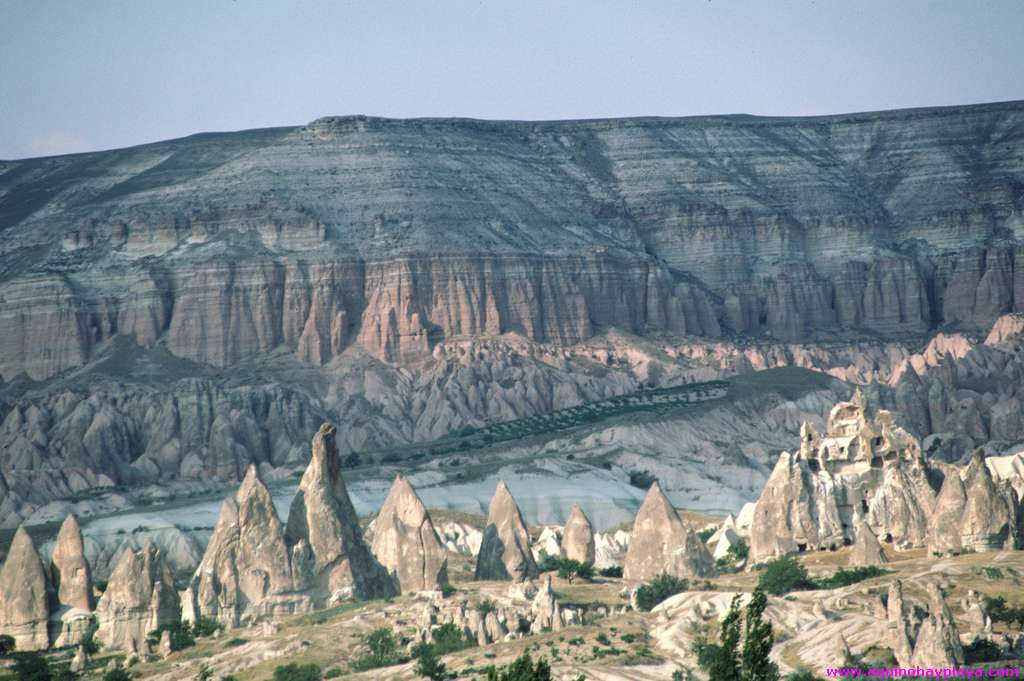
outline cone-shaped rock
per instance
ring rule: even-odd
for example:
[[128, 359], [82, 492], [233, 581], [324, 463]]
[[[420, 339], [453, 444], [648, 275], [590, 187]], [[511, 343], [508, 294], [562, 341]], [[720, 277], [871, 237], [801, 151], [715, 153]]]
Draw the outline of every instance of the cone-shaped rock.
[[106, 589], [96, 606], [96, 615], [99, 626], [97, 636], [105, 645], [119, 650], [144, 652], [147, 634], [163, 625], [178, 621], [180, 614], [180, 604], [171, 573], [159, 549], [149, 542], [140, 550], [125, 549], [112, 572]]
[[57, 591], [58, 602], [65, 606], [90, 611], [94, 608], [93, 585], [90, 565], [86, 559], [82, 534], [77, 518], [73, 514], [67, 516], [60, 529], [52, 554], [53, 578]]
[[961, 548], [960, 527], [966, 504], [966, 492], [961, 478], [957, 470], [949, 470], [946, 474], [942, 486], [938, 495], [934, 512], [928, 533], [928, 554], [952, 552]]
[[291, 505], [286, 532], [288, 543], [298, 551], [307, 551], [305, 567], [296, 566], [296, 570], [304, 574], [309, 592], [317, 602], [348, 597], [370, 598], [394, 595], [396, 589], [392, 579], [376, 559], [366, 544], [342, 475], [342, 466], [335, 439], [336, 428], [325, 422], [313, 438], [311, 460]]
[[40, 558], [28, 533], [20, 526], [15, 535], [0, 573], [0, 633], [12, 636], [16, 643], [16, 649], [25, 651], [45, 649], [49, 646], [48, 625], [52, 594], [46, 569]]
[[[264, 606], [275, 597], [293, 591], [294, 583], [288, 547], [285, 542], [283, 525], [277, 515], [270, 492], [259, 476], [257, 469], [253, 464], [248, 470], [235, 497], [226, 499], [202, 560], [192, 580], [187, 597], [194, 612], [186, 612], [186, 620], [198, 615], [215, 618], [230, 627], [278, 608]], [[309, 608], [300, 606], [291, 609], [300, 610]]]
[[1017, 534], [1017, 514], [1016, 499], [1012, 493], [999, 487], [994, 481], [990, 470], [985, 461], [984, 456], [979, 449], [972, 457], [962, 476], [966, 497], [966, 504], [960, 525], [961, 543], [977, 551], [1008, 549], [1016, 548]]
[[624, 579], [636, 582], [647, 581], [662, 573], [684, 578], [712, 575], [714, 571], [714, 561], [706, 546], [692, 530], [688, 528], [661, 489], [658, 482], [654, 482], [636, 516], [624, 566]]
[[961, 665], [965, 660], [959, 637], [959, 633], [948, 606], [936, 584], [928, 584], [929, 612], [919, 631], [909, 666], [936, 667], [951, 667]]
[[533, 618], [531, 625], [531, 632], [537, 634], [547, 630], [560, 630], [563, 626], [563, 619], [559, 604], [552, 589], [551, 577], [549, 574], [541, 586], [531, 605], [531, 614]]
[[595, 560], [596, 548], [593, 528], [588, 518], [578, 504], [574, 504], [569, 517], [563, 529], [561, 541], [561, 551], [566, 558], [584, 563], [589, 563], [593, 564]]
[[447, 550], [438, 537], [429, 514], [411, 484], [400, 474], [395, 480], [387, 498], [374, 522], [372, 552], [398, 583], [403, 593], [422, 591], [437, 591], [447, 584]]
[[860, 521], [855, 542], [851, 549], [849, 560], [849, 566], [870, 566], [879, 565], [889, 561], [877, 537], [866, 522]]
[[498, 485], [491, 502], [486, 526], [475, 570], [475, 580], [507, 580], [520, 581], [536, 578], [539, 573], [533, 557], [527, 527], [517, 504], [503, 479]]

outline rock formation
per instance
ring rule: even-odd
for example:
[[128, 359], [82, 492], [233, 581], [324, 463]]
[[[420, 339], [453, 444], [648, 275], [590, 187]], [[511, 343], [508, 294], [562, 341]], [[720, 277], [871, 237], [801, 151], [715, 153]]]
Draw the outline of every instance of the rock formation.
[[561, 552], [566, 558], [584, 563], [594, 564], [596, 556], [596, 547], [593, 529], [589, 519], [578, 504], [574, 504], [569, 517], [562, 531], [561, 546]]
[[289, 545], [293, 548], [293, 568], [307, 577], [302, 585], [318, 603], [347, 598], [373, 598], [396, 594], [395, 585], [386, 571], [375, 558], [366, 544], [342, 475], [342, 465], [335, 439], [336, 429], [332, 424], [324, 423], [312, 440], [312, 456], [291, 505], [285, 534]]
[[980, 551], [1017, 548], [1020, 542], [1019, 514], [1020, 507], [1016, 492], [1008, 483], [996, 483], [982, 453], [977, 450], [963, 471], [951, 466], [946, 472], [933, 514], [928, 537], [929, 552], [941, 554], [965, 549]]
[[888, 562], [888, 558], [874, 533], [866, 522], [861, 521], [857, 529], [857, 536], [850, 553], [849, 562], [850, 567], [875, 566]]
[[0, 632], [12, 636], [16, 643], [16, 649], [28, 651], [46, 649], [49, 645], [48, 621], [53, 597], [47, 570], [35, 549], [33, 542], [24, 527], [19, 526], [0, 571]]
[[96, 616], [98, 624], [97, 638], [106, 646], [123, 651], [145, 652], [147, 634], [163, 625], [177, 622], [181, 614], [179, 598], [169, 569], [164, 561], [160, 551], [151, 543], [147, 543], [141, 551], [125, 550], [118, 561], [105, 590], [96, 607]]
[[403, 593], [440, 590], [448, 583], [447, 570], [447, 551], [437, 534], [429, 514], [411, 484], [400, 474], [395, 480], [385, 501], [373, 524], [372, 553], [395, 579]]
[[855, 529], [861, 521], [866, 522], [875, 534], [904, 548], [924, 545], [928, 535], [928, 518], [935, 508], [935, 493], [929, 480], [929, 471], [917, 439], [898, 425], [892, 413], [874, 408], [858, 389], [851, 401], [837, 403], [830, 412], [825, 436], [820, 436], [808, 423], [802, 426], [798, 453], [782, 453], [755, 507], [750, 533], [752, 559], [757, 561], [795, 551], [833, 549], [856, 540]]
[[908, 666], [941, 667], [953, 667], [962, 665], [964, 661], [963, 651], [959, 638], [959, 633], [948, 606], [939, 588], [933, 584], [928, 585], [929, 607], [928, 616], [921, 625]]
[[235, 497], [226, 499], [202, 560], [190, 584], [186, 598], [185, 619], [193, 619], [198, 615], [214, 618], [230, 627], [266, 614], [309, 610], [313, 604], [307, 596], [295, 594], [296, 580], [282, 524], [277, 515], [270, 492], [259, 476], [257, 468], [253, 465], [249, 469]]
[[542, 581], [541, 586], [531, 605], [531, 611], [533, 618], [531, 625], [531, 632], [536, 634], [548, 630], [560, 630], [563, 625], [563, 619], [560, 607], [552, 588], [551, 577], [549, 574], [546, 579]]
[[490, 504], [488, 516], [480, 551], [477, 557], [475, 572], [475, 580], [506, 580], [521, 581], [538, 577], [538, 570], [531, 551], [528, 531], [520, 510], [503, 479], [498, 485]]
[[86, 558], [81, 530], [76, 517], [72, 513], [64, 521], [58, 534], [52, 555], [52, 571], [54, 584], [57, 590], [57, 600], [62, 605], [91, 612], [94, 606], [93, 586], [90, 566]]
[[662, 573], [682, 578], [705, 577], [714, 574], [714, 561], [705, 545], [691, 528], [687, 526], [662, 491], [656, 480], [652, 485], [635, 518], [624, 566], [624, 579], [631, 582], [647, 581]]

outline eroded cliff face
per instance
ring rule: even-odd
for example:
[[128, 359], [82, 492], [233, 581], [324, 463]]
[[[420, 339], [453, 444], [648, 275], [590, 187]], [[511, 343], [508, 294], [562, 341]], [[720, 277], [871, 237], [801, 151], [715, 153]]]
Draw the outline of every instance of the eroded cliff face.
[[0, 375], [45, 378], [87, 361], [97, 344], [115, 335], [133, 336], [144, 348], [160, 342], [179, 357], [222, 367], [281, 347], [312, 363], [328, 361], [353, 344], [390, 363], [427, 355], [441, 339], [515, 332], [535, 341], [573, 344], [604, 328], [718, 337], [726, 332], [796, 341], [842, 330], [886, 334], [921, 332], [942, 324], [984, 327], [1002, 313], [1024, 309], [1024, 272], [1021, 252], [1024, 104], [1006, 104], [801, 119], [763, 119], [748, 116], [537, 123], [329, 118], [302, 127], [194, 137], [117, 151], [7, 163], [0, 178], [0, 226], [7, 241], [0, 252], [4, 294], [0, 300]]

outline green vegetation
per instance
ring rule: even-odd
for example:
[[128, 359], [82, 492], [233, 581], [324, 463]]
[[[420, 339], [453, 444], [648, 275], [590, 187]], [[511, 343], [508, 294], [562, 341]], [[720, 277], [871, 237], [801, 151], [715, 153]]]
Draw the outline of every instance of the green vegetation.
[[558, 570], [558, 576], [572, 584], [575, 578], [579, 578], [588, 581], [592, 581], [594, 574], [594, 567], [592, 562], [582, 562], [566, 558], [561, 558], [557, 560]]
[[245, 644], [249, 642], [248, 639], [240, 637], [234, 637], [229, 639], [224, 643], [224, 647], [230, 648], [234, 647], [238, 647]]
[[374, 630], [365, 636], [363, 642], [367, 649], [367, 653], [362, 657], [352, 661], [350, 665], [353, 671], [364, 671], [370, 669], [395, 665], [406, 661], [399, 648], [399, 643], [390, 628], [382, 627]]
[[645, 471], [638, 471], [634, 470], [629, 472], [629, 484], [640, 489], [646, 490], [650, 488], [653, 483], [656, 482], [657, 478], [651, 474]]
[[292, 663], [290, 664], [276, 667], [273, 676], [273, 681], [321, 681], [322, 677], [320, 669], [316, 664], [302, 664]]
[[552, 677], [550, 666], [546, 660], [542, 658], [535, 663], [529, 653], [525, 653], [510, 664], [500, 669], [492, 666], [487, 668], [487, 681], [551, 681]]
[[168, 624], [163, 624], [157, 629], [150, 632], [147, 636], [147, 643], [152, 646], [159, 646], [164, 631], [170, 631], [170, 645], [172, 651], [178, 651], [195, 645], [195, 636], [191, 627], [181, 621]]
[[80, 642], [88, 655], [94, 655], [98, 653], [100, 649], [100, 645], [95, 636], [99, 629], [98, 622], [95, 618], [92, 618]]
[[450, 622], [433, 629], [432, 633], [433, 637], [433, 641], [432, 645], [434, 652], [438, 655], [443, 655], [455, 652], [476, 646], [476, 641], [464, 637], [462, 631], [453, 623]]
[[[780, 678], [777, 665], [768, 658], [774, 642], [773, 626], [763, 618], [763, 614], [767, 604], [766, 593], [760, 588], [756, 588], [747, 606], [742, 631], [741, 624], [740, 595], [734, 597], [728, 613], [721, 623], [719, 643], [714, 644], [702, 639], [696, 641], [694, 648], [700, 667], [708, 672], [708, 681], [776, 681]], [[742, 638], [743, 644], [741, 651], [740, 644]]]
[[0, 657], [6, 657], [16, 650], [16, 641], [12, 636], [4, 634], [5, 635], [0, 635]]
[[805, 667], [792, 672], [785, 677], [785, 681], [820, 681], [820, 677], [816, 676], [811, 670]]
[[439, 660], [435, 647], [428, 643], [424, 642], [417, 645], [412, 652], [412, 657], [417, 660], [415, 668], [415, 672], [419, 675], [434, 681], [442, 681], [448, 677], [447, 669], [445, 664]]
[[713, 536], [717, 529], [713, 527], [709, 527], [701, 530], [696, 533], [701, 542], [705, 543]]
[[16, 677], [18, 681], [51, 681], [52, 677], [48, 663], [45, 657], [39, 653], [35, 652], [29, 652], [27, 653], [21, 653], [16, 656], [15, 663], [13, 667]]
[[983, 600], [983, 607], [985, 611], [991, 618], [993, 622], [1004, 622], [1008, 627], [1014, 624], [1020, 629], [1024, 629], [1024, 606], [1012, 606], [1008, 605], [1005, 598], [1001, 596], [996, 598], [986, 597]]
[[971, 665], [989, 662], [993, 662], [1001, 660], [1003, 656], [1001, 648], [995, 643], [989, 639], [985, 638], [979, 638], [968, 645], [964, 647], [965, 663]]
[[890, 571], [885, 570], [876, 566], [866, 566], [862, 567], [858, 567], [848, 570], [840, 568], [832, 576], [820, 579], [814, 580], [815, 588], [822, 589], [833, 589], [857, 583], [871, 578], [889, 574]]
[[809, 577], [806, 567], [790, 556], [784, 556], [768, 562], [764, 566], [758, 580], [758, 588], [770, 594], [780, 596], [796, 590], [812, 589], [815, 585]]
[[623, 575], [623, 570], [622, 566], [608, 566], [610, 567], [603, 568], [599, 570], [598, 574], [603, 577], [614, 578], [621, 578]]
[[649, 611], [668, 598], [689, 589], [689, 582], [664, 573], [654, 578], [651, 582], [641, 585], [637, 591], [637, 606], [640, 610]]
[[481, 617], [486, 617], [487, 614], [497, 612], [497, 605], [493, 599], [483, 599], [478, 603], [477, 610]]
[[108, 672], [103, 676], [103, 681], [132, 681], [132, 678], [129, 672], [123, 669], [117, 669]]

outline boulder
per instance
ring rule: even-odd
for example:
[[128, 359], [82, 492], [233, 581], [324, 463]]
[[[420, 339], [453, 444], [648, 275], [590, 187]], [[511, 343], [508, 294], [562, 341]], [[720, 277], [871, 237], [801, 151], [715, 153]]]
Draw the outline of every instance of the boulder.
[[371, 549], [376, 558], [392, 576], [403, 593], [423, 591], [438, 591], [448, 584], [447, 567], [447, 551], [437, 534], [428, 511], [407, 479], [400, 475], [395, 480], [379, 514], [373, 522], [373, 538]]
[[0, 632], [11, 636], [15, 639], [17, 651], [44, 650], [50, 646], [48, 623], [53, 597], [48, 573], [34, 546], [33, 541], [23, 526], [18, 527], [0, 573]]
[[560, 548], [562, 553], [566, 558], [580, 562], [594, 564], [596, 556], [596, 547], [593, 528], [589, 519], [578, 504], [574, 504], [569, 517], [563, 529]]
[[693, 530], [685, 524], [656, 481], [652, 485], [635, 518], [624, 566], [624, 579], [633, 582], [647, 581], [660, 574], [665, 573], [682, 578], [711, 576], [714, 572], [714, 561], [709, 551]]
[[866, 522], [862, 521], [858, 526], [856, 539], [851, 549], [848, 564], [852, 567], [880, 565], [889, 561], [877, 537]]
[[520, 581], [537, 578], [539, 573], [531, 551], [527, 527], [519, 508], [503, 479], [498, 485], [490, 504], [488, 517], [475, 570], [475, 580], [505, 580]]
[[285, 535], [295, 557], [293, 566], [301, 584], [317, 605], [354, 597], [362, 599], [391, 596], [397, 593], [396, 586], [387, 571], [377, 560], [366, 544], [342, 474], [342, 464], [336, 442], [336, 429], [332, 424], [324, 423], [313, 438], [311, 461], [304, 474], [290, 508]]
[[90, 611], [94, 608], [93, 584], [90, 565], [86, 559], [82, 534], [77, 518], [73, 514], [67, 516], [59, 531], [52, 555], [52, 578], [57, 591], [57, 599], [60, 604], [67, 607]]
[[179, 621], [180, 615], [180, 603], [170, 570], [163, 559], [162, 554], [152, 543], [147, 543], [140, 551], [125, 550], [116, 564], [105, 591], [96, 606], [96, 614], [98, 625], [97, 638], [105, 645], [111, 648], [126, 651], [145, 651], [147, 634], [161, 626]]

